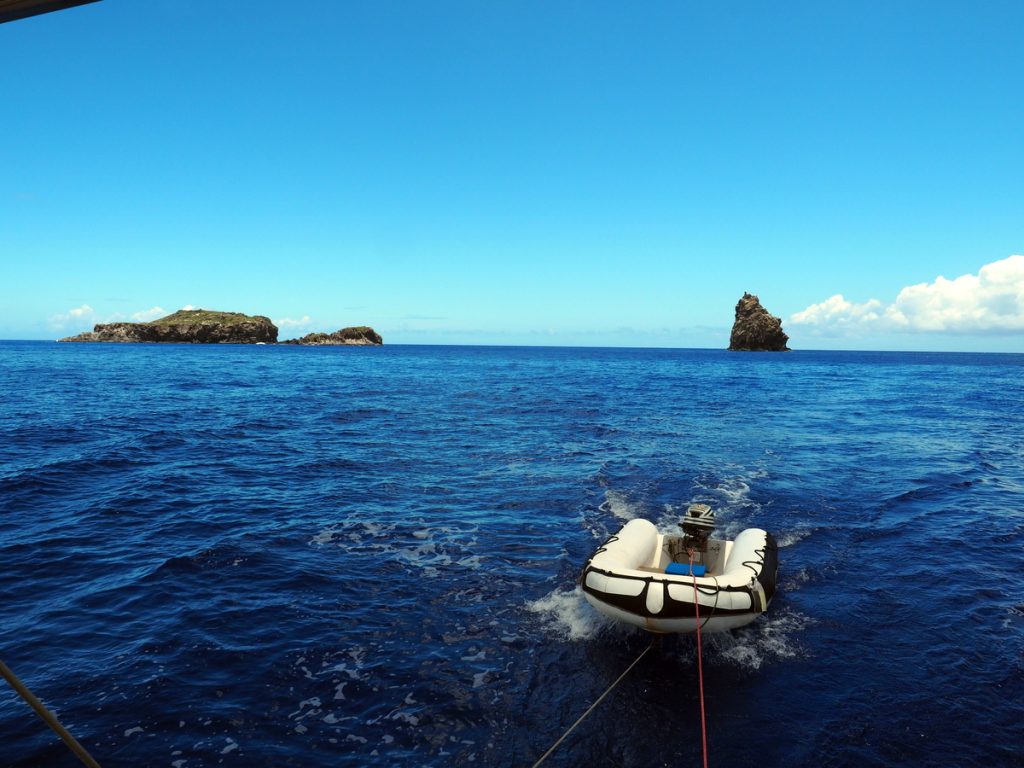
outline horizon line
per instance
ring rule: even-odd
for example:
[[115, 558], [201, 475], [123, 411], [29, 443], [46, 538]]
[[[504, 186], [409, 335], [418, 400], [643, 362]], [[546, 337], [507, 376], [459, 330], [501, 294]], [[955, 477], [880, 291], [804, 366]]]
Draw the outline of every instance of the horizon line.
[[[731, 350], [726, 347], [701, 347], [590, 345], [472, 343], [422, 343], [400, 342], [369, 346], [373, 348], [382, 347], [454, 347], [525, 349], [578, 349], [601, 350], [663, 350], [667, 351], [732, 352], [737, 354], [774, 355], [798, 352], [915, 354], [992, 355], [1024, 355], [1024, 351], [933, 350], [921, 349], [908, 350], [892, 349], [860, 349], [804, 348], [789, 349], [781, 352], [774, 351]], [[271, 344], [239, 343], [141, 342], [88, 342], [82, 343], [62, 342], [58, 339], [0, 339], [0, 343], [38, 344], [65, 343], [77, 346], [89, 346], [100, 344], [124, 347], [138, 346], [211, 347], [253, 347], [258, 346], [298, 348], [306, 348], [299, 345], [287, 345], [280, 341]], [[326, 345], [332, 347], [361, 347], [366, 345]]]

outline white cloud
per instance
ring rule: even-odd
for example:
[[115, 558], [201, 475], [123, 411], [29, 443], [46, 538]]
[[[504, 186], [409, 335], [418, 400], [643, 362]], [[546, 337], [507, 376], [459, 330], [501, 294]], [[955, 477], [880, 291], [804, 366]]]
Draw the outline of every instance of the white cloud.
[[84, 326], [89, 324], [94, 318], [95, 312], [88, 304], [84, 304], [78, 307], [73, 308], [64, 313], [57, 314], [50, 317], [49, 322], [52, 328], [62, 328], [70, 326]]
[[132, 315], [132, 319], [137, 322], [148, 322], [164, 316], [164, 315], [169, 314], [164, 309], [158, 306], [151, 307], [151, 309], [137, 312]]
[[198, 308], [190, 304], [183, 306], [180, 311], [189, 311], [197, 309]]
[[961, 333], [1011, 333], [1024, 331], [1024, 255], [1014, 255], [983, 266], [976, 275], [966, 274], [951, 280], [939, 275], [932, 283], [921, 283], [903, 288], [892, 303], [886, 305], [875, 298], [860, 304], [851, 302], [838, 294], [792, 315], [789, 322], [821, 332], [841, 335], [860, 332], [883, 331]]
[[284, 318], [274, 321], [279, 328], [292, 328], [309, 326], [313, 322], [309, 315], [304, 315], [301, 319], [297, 320], [288, 318]]

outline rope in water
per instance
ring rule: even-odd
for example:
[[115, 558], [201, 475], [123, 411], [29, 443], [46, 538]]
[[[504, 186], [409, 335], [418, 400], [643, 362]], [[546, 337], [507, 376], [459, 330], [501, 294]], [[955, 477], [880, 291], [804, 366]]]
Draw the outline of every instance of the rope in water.
[[0, 674], [12, 687], [58, 735], [78, 758], [89, 768], [101, 768], [98, 764], [78, 741], [65, 729], [57, 719], [41, 702], [1, 660], [0, 663]]
[[701, 718], [702, 744], [703, 768], [708, 768], [708, 756], [706, 722], [704, 696], [702, 662], [701, 633], [701, 625], [699, 611], [699, 595], [696, 577], [693, 567], [694, 551], [689, 549], [690, 570], [693, 581], [695, 614], [696, 622], [699, 691]]
[[659, 637], [655, 636], [647, 647], [611, 685], [604, 692], [569, 728], [533, 765], [532, 768], [539, 766], [554, 752], [570, 734], [611, 692], [657, 643]]

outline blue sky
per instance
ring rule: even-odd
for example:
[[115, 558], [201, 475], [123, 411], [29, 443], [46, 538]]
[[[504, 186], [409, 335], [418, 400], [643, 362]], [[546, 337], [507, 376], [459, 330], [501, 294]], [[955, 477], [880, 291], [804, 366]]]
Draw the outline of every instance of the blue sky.
[[224, 2], [104, 0], [95, 4], [0, 26], [0, 338], [55, 338], [107, 320], [142, 318], [188, 306], [266, 314], [280, 324], [283, 336], [370, 323], [391, 343], [556, 344], [725, 347], [737, 299], [749, 290], [783, 321], [794, 348], [1024, 350], [1024, 257], [1024, 120], [1023, 4], [1018, 2], [770, 3], [432, 2]]

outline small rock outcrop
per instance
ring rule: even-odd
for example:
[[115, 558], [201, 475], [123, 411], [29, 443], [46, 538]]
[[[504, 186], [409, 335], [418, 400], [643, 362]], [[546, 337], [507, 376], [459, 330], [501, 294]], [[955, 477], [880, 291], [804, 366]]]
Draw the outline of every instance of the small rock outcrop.
[[330, 334], [324, 333], [311, 333], [301, 338], [288, 340], [280, 343], [289, 344], [311, 346], [344, 345], [383, 345], [382, 337], [370, 327], [364, 326], [343, 328]]
[[199, 343], [272, 344], [277, 342], [278, 328], [265, 316], [250, 316], [242, 313], [196, 310], [181, 310], [154, 321], [142, 323], [121, 322], [95, 325], [93, 331], [58, 340], [62, 342], [181, 343]]
[[790, 351], [787, 345], [788, 335], [783, 331], [780, 318], [772, 315], [761, 305], [758, 297], [746, 292], [736, 305], [735, 320], [731, 333], [729, 351]]

